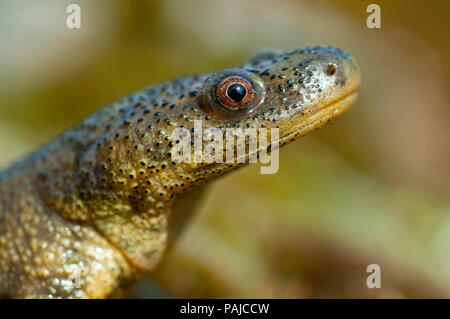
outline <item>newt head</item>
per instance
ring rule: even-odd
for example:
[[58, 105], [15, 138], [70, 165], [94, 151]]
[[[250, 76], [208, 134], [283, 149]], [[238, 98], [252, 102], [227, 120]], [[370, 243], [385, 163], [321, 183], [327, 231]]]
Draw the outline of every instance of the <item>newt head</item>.
[[[256, 54], [246, 63], [238, 67], [219, 71], [212, 74], [206, 79], [194, 101], [194, 109], [189, 103], [186, 112], [191, 120], [202, 120], [202, 128], [214, 128], [224, 131], [231, 128], [238, 129], [252, 129], [267, 128], [269, 136], [271, 128], [279, 128], [279, 145], [282, 146], [334, 120], [346, 111], [355, 100], [360, 83], [360, 71], [354, 60], [347, 52], [332, 47], [316, 47], [294, 50], [289, 52], [271, 51], [263, 51]], [[184, 167], [184, 171], [193, 172], [197, 178], [208, 179], [212, 176], [219, 175], [225, 171], [242, 166], [242, 164], [216, 163], [198, 161], [190, 164], [189, 168]], [[224, 162], [227, 151], [233, 153], [234, 149], [227, 148], [224, 141], [223, 146]], [[184, 124], [187, 129], [194, 130], [192, 122]], [[270, 141], [266, 147], [270, 150], [272, 146]], [[247, 151], [246, 160], [251, 155]]]

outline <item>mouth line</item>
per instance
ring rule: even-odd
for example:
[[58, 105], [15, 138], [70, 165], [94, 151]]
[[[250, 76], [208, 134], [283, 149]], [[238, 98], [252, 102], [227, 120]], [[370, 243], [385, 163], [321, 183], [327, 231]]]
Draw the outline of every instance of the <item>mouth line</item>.
[[[346, 111], [352, 104], [358, 94], [358, 87], [356, 87], [347, 93], [336, 99], [310, 114], [310, 115], [296, 122], [285, 129], [289, 132], [285, 135], [279, 137], [279, 147], [280, 147], [290, 140], [295, 140], [306, 135], [315, 129], [325, 125], [328, 122], [330, 122], [338, 117]], [[227, 163], [210, 163], [194, 169], [190, 171], [200, 173], [212, 167], [227, 167], [231, 163]], [[233, 162], [233, 167], [242, 166], [249, 163], [247, 162], [249, 154], [247, 152], [245, 159], [245, 163], [239, 164]], [[269, 143], [268, 148], [268, 152], [272, 148], [272, 143]]]
[[353, 95], [355, 95], [358, 93], [359, 87], [356, 87], [351, 90], [350, 89], [347, 93], [340, 97], [332, 101], [324, 106], [320, 109], [317, 111], [319, 111], [326, 108], [334, 105], [344, 100]]
[[290, 139], [297, 139], [306, 135], [315, 129], [325, 125], [327, 122], [331, 122], [348, 110], [352, 103], [356, 98], [358, 94], [358, 87], [356, 87], [347, 93], [323, 106], [306, 117], [298, 121], [294, 121], [292, 125], [285, 128], [288, 133], [280, 137], [280, 145]]

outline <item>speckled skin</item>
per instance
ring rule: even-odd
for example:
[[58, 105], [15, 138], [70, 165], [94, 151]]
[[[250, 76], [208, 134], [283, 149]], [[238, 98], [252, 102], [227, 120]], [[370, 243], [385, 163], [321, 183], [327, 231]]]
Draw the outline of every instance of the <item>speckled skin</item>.
[[[202, 119], [204, 128], [259, 127], [280, 128], [280, 147], [337, 118], [355, 99], [360, 80], [359, 71], [350, 55], [340, 50], [326, 47], [314, 47], [285, 52], [268, 51], [257, 54], [246, 63], [231, 71], [244, 73], [262, 88], [258, 93], [258, 102], [252, 110], [230, 116], [212, 104], [210, 85], [206, 81], [209, 75], [187, 77], [145, 89], [99, 110], [39, 150], [0, 173], [0, 297], [27, 298], [102, 298], [114, 296], [125, 286], [158, 264], [168, 243], [168, 239], [180, 231], [192, 208], [190, 200], [205, 183], [244, 164], [175, 163], [172, 159], [171, 151], [177, 142], [170, 139], [172, 129], [183, 126], [191, 130], [195, 119]], [[70, 278], [74, 267], [81, 269], [80, 288], [74, 288]], [[226, 75], [229, 69], [217, 73]]]

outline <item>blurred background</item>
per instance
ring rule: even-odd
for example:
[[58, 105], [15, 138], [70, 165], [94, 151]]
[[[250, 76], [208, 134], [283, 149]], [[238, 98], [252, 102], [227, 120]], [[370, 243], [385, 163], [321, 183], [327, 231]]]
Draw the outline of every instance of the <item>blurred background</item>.
[[[363, 77], [359, 100], [347, 114], [333, 125], [322, 129], [284, 148], [280, 153], [280, 169], [276, 175], [259, 175], [259, 166], [251, 165], [213, 183], [197, 214], [157, 271], [143, 279], [135, 289], [133, 296], [285, 298], [338, 297], [373, 298], [450, 297], [450, 124], [449, 61], [450, 1], [377, 1], [381, 8], [381, 29], [368, 29], [366, 7], [373, 1], [221, 0], [166, 0], [162, 1], [74, 0], [0, 0], [0, 170], [102, 106], [150, 84], [193, 73], [205, 73], [242, 63], [255, 51], [265, 48], [291, 49], [307, 45], [333, 45], [349, 51], [359, 62]], [[373, 263], [381, 266], [381, 289], [367, 289], [366, 266]], [[68, 29], [66, 8], [72, 2], [81, 6], [81, 29]]]

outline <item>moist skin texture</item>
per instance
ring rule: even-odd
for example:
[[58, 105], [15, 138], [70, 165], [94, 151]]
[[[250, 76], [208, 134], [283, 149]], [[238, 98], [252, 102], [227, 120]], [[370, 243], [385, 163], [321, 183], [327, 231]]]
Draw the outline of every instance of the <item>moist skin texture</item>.
[[[12, 298], [102, 298], [118, 296], [121, 290], [147, 271], [151, 271], [160, 261], [169, 241], [178, 234], [194, 209], [200, 192], [208, 182], [245, 164], [175, 162], [172, 153], [177, 142], [171, 139], [171, 131], [181, 127], [191, 130], [195, 120], [201, 120], [204, 128], [279, 128], [280, 147], [330, 122], [342, 114], [354, 102], [360, 81], [359, 71], [352, 57], [344, 51], [328, 47], [315, 47], [294, 50], [289, 52], [269, 51], [260, 52], [243, 65], [208, 75], [198, 75], [182, 78], [150, 87], [126, 97], [99, 110], [40, 149], [0, 173], [0, 296]], [[232, 110], [219, 103], [227, 96], [215, 96], [225, 92], [216, 86], [219, 81], [232, 75], [247, 79], [255, 90], [249, 93], [253, 101], [241, 110], [233, 104]], [[73, 287], [72, 278], [77, 277], [75, 269], [79, 269], [79, 288]]]

